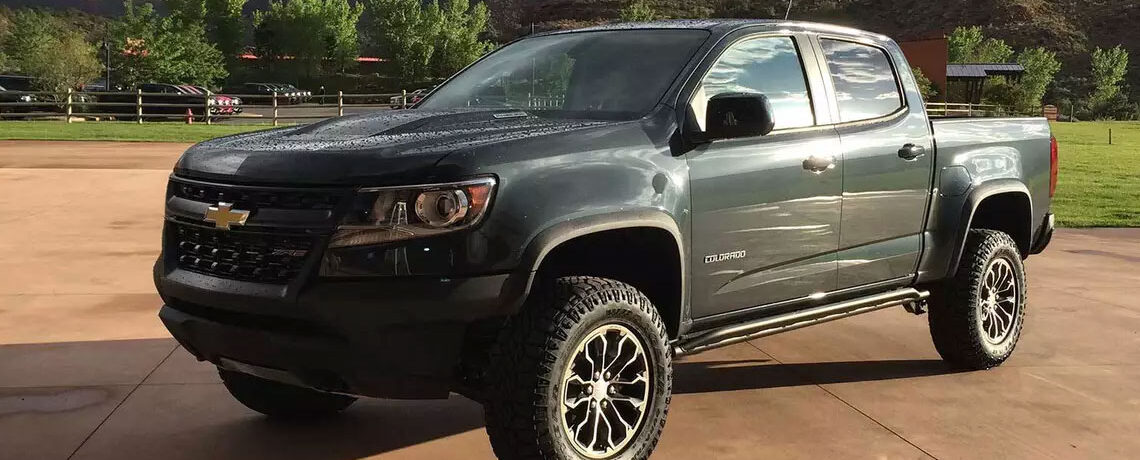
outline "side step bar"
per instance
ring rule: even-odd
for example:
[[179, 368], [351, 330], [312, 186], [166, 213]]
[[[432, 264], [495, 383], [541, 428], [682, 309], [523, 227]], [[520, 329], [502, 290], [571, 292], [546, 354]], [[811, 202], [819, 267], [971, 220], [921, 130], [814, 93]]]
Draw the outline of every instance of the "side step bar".
[[675, 347], [675, 356], [681, 356], [696, 353], [800, 328], [913, 302], [919, 302], [930, 296], [929, 291], [920, 291], [913, 288], [907, 288], [797, 311], [744, 323], [721, 327], [681, 340]]

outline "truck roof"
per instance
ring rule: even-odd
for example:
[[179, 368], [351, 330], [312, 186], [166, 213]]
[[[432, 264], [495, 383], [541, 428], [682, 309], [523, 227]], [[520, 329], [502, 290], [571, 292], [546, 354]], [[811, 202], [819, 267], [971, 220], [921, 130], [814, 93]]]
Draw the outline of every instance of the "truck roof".
[[656, 29], [682, 29], [707, 30], [720, 36], [745, 27], [765, 27], [775, 29], [784, 29], [793, 31], [828, 33], [856, 37], [865, 37], [884, 41], [890, 39], [884, 35], [848, 27], [829, 24], [801, 21], [766, 19], [679, 19], [675, 20], [661, 20], [645, 22], [631, 22], [606, 24], [576, 29], [545, 32], [537, 35], [549, 35], [590, 31]]

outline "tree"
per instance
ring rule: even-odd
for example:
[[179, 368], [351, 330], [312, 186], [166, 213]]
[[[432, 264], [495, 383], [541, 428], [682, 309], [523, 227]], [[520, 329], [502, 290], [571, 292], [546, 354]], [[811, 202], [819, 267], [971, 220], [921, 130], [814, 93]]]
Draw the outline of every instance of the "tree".
[[634, 0], [620, 11], [620, 19], [625, 22], [640, 22], [651, 21], [657, 18], [657, 13], [651, 4], [646, 0]]
[[308, 77], [323, 69], [321, 65], [327, 63], [329, 67], [338, 71], [354, 64], [359, 52], [359, 45], [356, 25], [363, 11], [362, 5], [353, 5], [347, 0], [279, 0], [271, 3], [268, 10], [255, 12], [254, 23], [256, 28], [255, 39], [263, 57], [269, 59], [291, 59]]
[[218, 48], [231, 62], [243, 50], [246, 31], [246, 22], [242, 16], [242, 12], [247, 0], [164, 0], [164, 4], [169, 12], [169, 16], [176, 24], [202, 27], [206, 32], [208, 40]]
[[365, 5], [373, 22], [369, 27], [375, 34], [378, 49], [394, 61], [398, 76], [407, 84], [421, 82], [430, 76], [428, 71], [434, 51], [434, 42], [438, 35], [440, 27], [439, 20], [440, 13], [437, 5], [434, 1], [427, 8], [423, 7], [420, 0], [365, 0]]
[[924, 75], [921, 69], [915, 66], [911, 66], [912, 73], [916, 81], [916, 83], [924, 101], [931, 101], [938, 94], [938, 90], [930, 79]]
[[247, 28], [247, 23], [241, 12], [248, 0], [206, 0], [206, 9], [208, 16], [206, 22], [206, 29], [208, 37], [227, 58], [233, 60], [242, 52], [245, 44]]
[[949, 62], [956, 63], [1001, 63], [1006, 62], [1013, 56], [1014, 52], [1003, 40], [985, 37], [980, 27], [976, 26], [967, 27], [959, 26], [948, 36], [948, 54]]
[[490, 49], [491, 44], [479, 38], [487, 29], [489, 15], [486, 5], [478, 2], [472, 8], [467, 0], [450, 0], [446, 7], [440, 9], [438, 33], [431, 58], [433, 77], [446, 77], [452, 75], [480, 57]]
[[68, 28], [50, 14], [24, 9], [16, 12], [12, 19], [11, 29], [4, 41], [4, 48], [11, 61], [8, 66], [33, 78], [39, 89], [58, 93], [86, 84], [98, 76], [102, 67], [97, 59], [95, 47], [86, 42], [82, 33]]
[[1119, 46], [1107, 50], [1096, 48], [1091, 57], [1091, 73], [1093, 89], [1089, 102], [1094, 106], [1103, 105], [1114, 99], [1121, 90], [1121, 83], [1127, 71], [1129, 56], [1128, 52]]
[[1028, 111], [1035, 110], [1041, 106], [1043, 96], [1061, 68], [1061, 64], [1058, 60], [1055, 53], [1040, 47], [1023, 50], [1017, 57], [1017, 61], [1025, 70], [1019, 82], [1022, 98], [1018, 103], [1018, 108]]
[[124, 3], [125, 14], [111, 26], [111, 36], [117, 50], [113, 55], [113, 66], [117, 68], [118, 81], [127, 86], [150, 82], [203, 85], [208, 86], [225, 78], [228, 74], [223, 64], [224, 58], [217, 48], [207, 42], [202, 25], [188, 23], [180, 19], [159, 17], [151, 3], [136, 4], [133, 0]]

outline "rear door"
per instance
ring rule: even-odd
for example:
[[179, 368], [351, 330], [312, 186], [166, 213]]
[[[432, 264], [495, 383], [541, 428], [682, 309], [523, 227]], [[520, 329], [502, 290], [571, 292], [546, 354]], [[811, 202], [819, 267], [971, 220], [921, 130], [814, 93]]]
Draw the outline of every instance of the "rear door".
[[692, 204], [693, 316], [704, 317], [789, 300], [835, 289], [843, 164], [836, 131], [829, 126], [830, 116], [823, 99], [822, 77], [807, 36], [762, 34], [741, 37], [726, 48], [694, 89], [689, 105], [702, 130], [708, 99], [718, 94], [744, 92], [765, 94], [772, 103], [776, 129], [768, 135], [749, 138], [717, 140], [688, 152]]
[[[844, 159], [842, 197], [842, 220], [839, 247], [838, 289], [880, 282], [901, 281], [914, 274], [922, 247], [922, 234], [930, 189], [933, 151], [932, 139], [921, 96], [917, 92], [905, 60], [896, 47], [888, 43], [862, 42], [846, 38], [831, 38], [824, 36], [818, 42], [830, 78], [828, 82], [836, 101], [834, 108]], [[904, 76], [909, 83], [902, 85]]]

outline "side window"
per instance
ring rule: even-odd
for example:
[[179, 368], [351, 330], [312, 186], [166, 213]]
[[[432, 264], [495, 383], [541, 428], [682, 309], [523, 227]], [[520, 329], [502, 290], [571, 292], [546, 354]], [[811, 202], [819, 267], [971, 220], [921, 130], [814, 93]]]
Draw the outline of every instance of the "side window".
[[798, 52], [792, 37], [763, 37], [743, 41], [735, 44], [721, 55], [718, 61], [710, 70], [698, 88], [691, 104], [702, 131], [704, 127], [708, 99], [719, 94], [744, 92], [765, 94], [770, 101], [774, 111], [775, 129], [795, 128], [815, 125], [815, 120], [806, 80]]
[[902, 105], [902, 99], [896, 77], [888, 57], [882, 49], [867, 45], [837, 40], [821, 39], [820, 43], [824, 52], [835, 90], [841, 121], [848, 122], [877, 118], [896, 112]]

